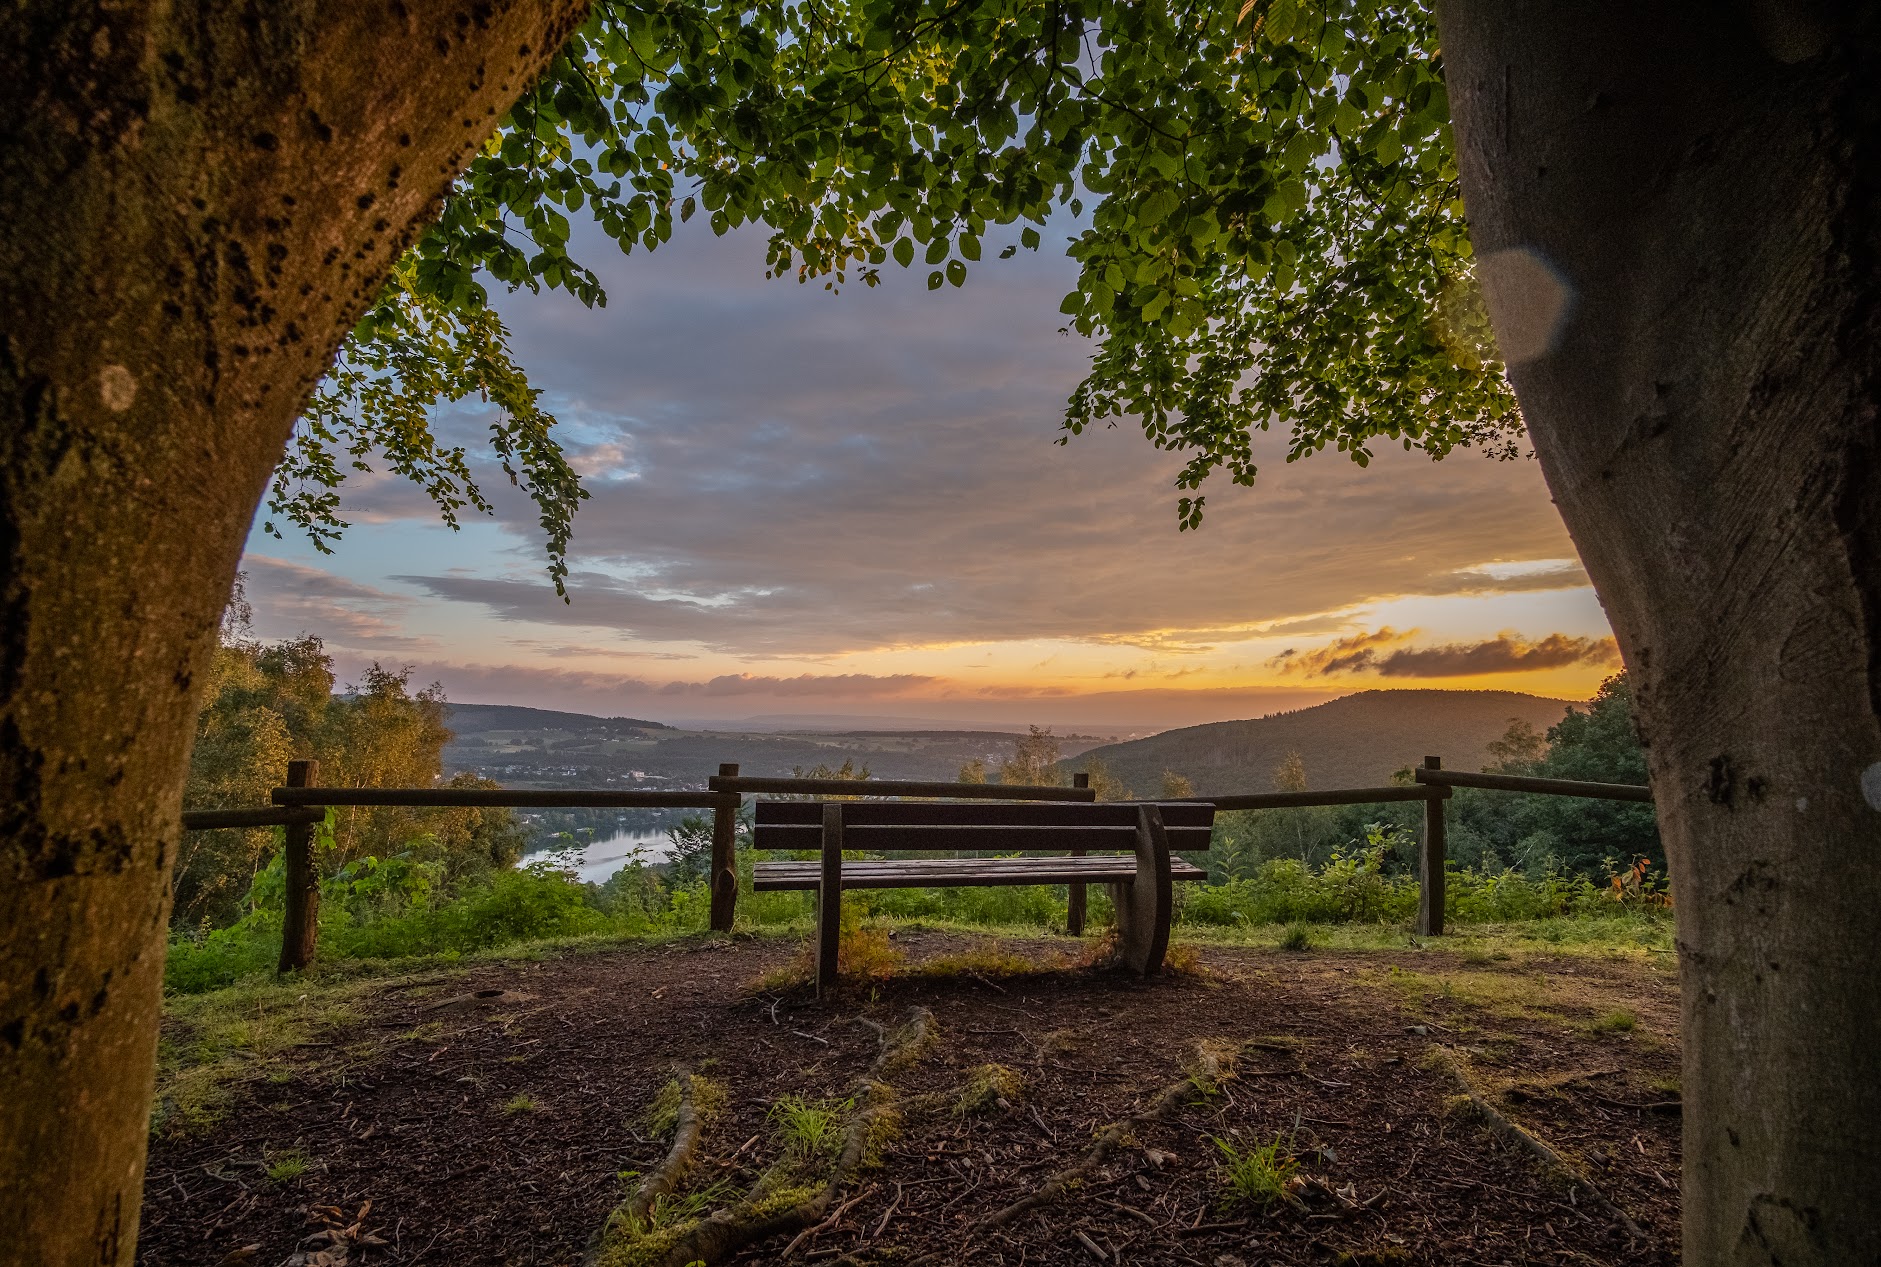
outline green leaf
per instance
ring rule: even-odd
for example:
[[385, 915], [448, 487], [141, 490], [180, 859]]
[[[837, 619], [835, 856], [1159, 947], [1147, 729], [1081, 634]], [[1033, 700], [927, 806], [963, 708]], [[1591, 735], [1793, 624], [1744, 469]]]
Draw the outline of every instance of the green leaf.
[[892, 251], [895, 259], [901, 266], [906, 267], [912, 264], [914, 256], [914, 244], [910, 238], [901, 238], [895, 241]]
[[1175, 194], [1165, 189], [1159, 189], [1144, 200], [1138, 211], [1138, 221], [1146, 226], [1152, 226], [1162, 223], [1179, 206], [1179, 200]]

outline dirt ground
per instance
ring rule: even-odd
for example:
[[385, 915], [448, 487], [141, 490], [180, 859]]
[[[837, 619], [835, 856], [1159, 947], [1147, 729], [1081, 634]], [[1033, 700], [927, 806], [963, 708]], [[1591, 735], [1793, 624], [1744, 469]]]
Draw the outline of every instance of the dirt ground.
[[[1195, 970], [1144, 983], [1074, 966], [1001, 977], [990, 971], [922, 975], [918, 965], [986, 940], [919, 929], [897, 935], [909, 969], [827, 1000], [751, 988], [797, 950], [779, 940], [691, 940], [374, 982], [354, 1017], [253, 1068], [215, 1122], [167, 1121], [153, 1137], [138, 1261], [147, 1267], [286, 1263], [310, 1232], [344, 1225], [350, 1264], [578, 1265], [635, 1173], [652, 1169], [667, 1146], [648, 1129], [648, 1108], [677, 1069], [702, 1070], [726, 1087], [728, 1104], [709, 1125], [691, 1190], [740, 1191], [776, 1156], [775, 1102], [844, 1097], [877, 1051], [862, 1016], [892, 1025], [915, 1007], [931, 1009], [939, 1039], [894, 1080], [898, 1096], [959, 1089], [974, 1068], [997, 1063], [1020, 1080], [1002, 1107], [910, 1119], [842, 1199], [839, 1218], [809, 1237], [764, 1241], [733, 1260], [870, 1263], [952, 1262], [965, 1249], [987, 1264], [1497, 1264], [1666, 1264], [1678, 1261], [1677, 986], [1671, 956], [1510, 958], [1429, 950], [1378, 953], [1204, 949]], [[1198, 1040], [1239, 1053], [1233, 1078], [1167, 1122], [1140, 1131], [1060, 1203], [994, 1232], [976, 1225], [1077, 1158], [1105, 1125], [1129, 1116], [1193, 1065]], [[1243, 1150], [1278, 1138], [1302, 1169], [1295, 1198], [1263, 1207], [1226, 1200], [1218, 1139]], [[1549, 1172], [1470, 1112], [1449, 1065], [1462, 1070], [1486, 1102], [1561, 1152], [1586, 1186]], [[997, 945], [1045, 963], [1075, 943], [1044, 939]]]

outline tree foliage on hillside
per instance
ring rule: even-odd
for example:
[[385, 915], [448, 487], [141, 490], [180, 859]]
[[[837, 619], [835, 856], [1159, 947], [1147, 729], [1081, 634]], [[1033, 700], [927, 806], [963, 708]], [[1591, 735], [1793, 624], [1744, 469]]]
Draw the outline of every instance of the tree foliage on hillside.
[[[1449, 857], [1458, 865], [1492, 874], [1511, 867], [1533, 876], [1558, 873], [1602, 883], [1640, 857], [1661, 874], [1667, 863], [1651, 804], [1524, 794], [1458, 788], [1446, 807]], [[1247, 878], [1275, 859], [1293, 859], [1308, 867], [1329, 865], [1334, 855], [1383, 848], [1388, 871], [1413, 872], [1423, 809], [1414, 803], [1233, 812], [1220, 815], [1210, 865], [1217, 877]], [[1610, 783], [1645, 784], [1644, 756], [1633, 727], [1631, 691], [1624, 672], [1605, 681], [1588, 705], [1572, 707], [1543, 735], [1522, 719], [1513, 720], [1501, 740], [1491, 744], [1487, 768], [1497, 772]], [[1305, 790], [1306, 770], [1295, 752], [1273, 772], [1279, 790]]]
[[1209, 474], [1254, 482], [1253, 431], [1283, 429], [1289, 460], [1332, 446], [1364, 464], [1379, 440], [1441, 456], [1466, 444], [1513, 456], [1522, 426], [1483, 315], [1463, 213], [1435, 24], [1424, 5], [1347, 1], [1308, 8], [1291, 0], [1180, 8], [1105, 0], [844, 0], [805, 6], [766, 0], [604, 0], [459, 179], [438, 221], [404, 257], [302, 419], [269, 505], [324, 546], [342, 527], [335, 486], [377, 454], [428, 492], [452, 523], [463, 508], [487, 508], [463, 451], [434, 439], [426, 411], [476, 393], [498, 406], [489, 437], [505, 474], [536, 499], [557, 585], [581, 488], [490, 304], [490, 287], [564, 290], [589, 306], [607, 302], [598, 275], [570, 252], [580, 216], [625, 250], [656, 247], [697, 213], [719, 234], [752, 222], [770, 227], [769, 273], [824, 285], [877, 284], [884, 266], [927, 269], [927, 286], [961, 285], [986, 250], [1037, 249], [1066, 224], [1080, 276], [1061, 311], [1096, 348], [1089, 373], [1067, 402], [1066, 431], [1133, 417], [1156, 446], [1188, 455], [1178, 481], [1180, 526], [1199, 523]]
[[[344, 787], [430, 787], [442, 778], [442, 750], [448, 740], [442, 692], [435, 686], [411, 692], [408, 670], [392, 671], [375, 663], [346, 691], [336, 694], [332, 659], [316, 636], [269, 645], [251, 637], [240, 617], [224, 626], [191, 758], [184, 803], [192, 808], [241, 808], [268, 804], [270, 789], [283, 784], [289, 759], [317, 758], [321, 784]], [[402, 852], [414, 860], [442, 862], [452, 881], [516, 862], [524, 836], [508, 809], [414, 809], [400, 807], [356, 807], [337, 810], [318, 864], [330, 874], [366, 857]], [[251, 884], [279, 848], [278, 828], [185, 833], [177, 859], [174, 926], [225, 924], [237, 914]], [[451, 786], [495, 786], [471, 776], [457, 776]]]
[[1000, 763], [999, 782], [1006, 785], [1025, 786], [1056, 786], [1067, 782], [1064, 772], [1058, 769], [1062, 748], [1051, 727], [1031, 725], [1027, 734], [1015, 739], [1013, 755]]

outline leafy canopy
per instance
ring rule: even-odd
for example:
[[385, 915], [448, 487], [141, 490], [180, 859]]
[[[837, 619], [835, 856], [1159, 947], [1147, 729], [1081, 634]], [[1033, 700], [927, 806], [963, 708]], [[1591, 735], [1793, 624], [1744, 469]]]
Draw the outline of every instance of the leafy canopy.
[[1474, 285], [1433, 16], [1417, 2], [1247, 0], [1243, 5], [1087, 0], [598, 0], [590, 18], [457, 182], [438, 223], [409, 251], [307, 413], [270, 505], [323, 543], [340, 529], [334, 485], [374, 450], [435, 497], [450, 522], [464, 505], [488, 509], [461, 450], [439, 447], [425, 422], [431, 406], [478, 392], [500, 407], [491, 437], [505, 471], [538, 503], [559, 588], [572, 514], [584, 495], [489, 303], [489, 286], [563, 289], [591, 306], [607, 300], [596, 274], [570, 254], [571, 217], [585, 215], [626, 252], [668, 241], [677, 219], [703, 214], [718, 234], [754, 220], [770, 227], [769, 274], [836, 287], [877, 283], [886, 264], [926, 269], [929, 288], [961, 284], [989, 247], [1039, 249], [1052, 225], [1076, 225], [1067, 249], [1081, 271], [1061, 311], [1096, 347], [1089, 374], [1067, 402], [1066, 432], [1133, 417], [1157, 447], [1182, 452], [1180, 526], [1200, 523], [1205, 479], [1219, 469], [1244, 486], [1255, 479], [1252, 432], [1284, 427], [1290, 460], [1331, 446], [1363, 464], [1379, 439], [1441, 456], [1460, 445], [1512, 456], [1522, 429]]

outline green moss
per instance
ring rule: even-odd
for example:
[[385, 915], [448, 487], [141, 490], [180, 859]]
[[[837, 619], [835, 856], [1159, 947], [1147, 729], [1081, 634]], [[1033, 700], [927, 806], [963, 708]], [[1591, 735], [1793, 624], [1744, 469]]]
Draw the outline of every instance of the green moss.
[[985, 1112], [995, 1108], [1005, 1109], [1021, 1102], [1025, 1091], [1025, 1082], [1020, 1074], [999, 1064], [984, 1064], [973, 1069], [955, 1098], [952, 1111], [957, 1117]]
[[[675, 1130], [681, 1098], [681, 1091], [676, 1077], [665, 1084], [647, 1110], [646, 1121], [649, 1132], [656, 1137], [667, 1136]], [[709, 1120], [723, 1107], [727, 1098], [727, 1091], [723, 1083], [699, 1074], [690, 1075], [694, 1108], [702, 1122]]]

